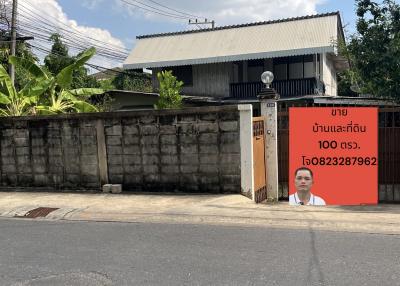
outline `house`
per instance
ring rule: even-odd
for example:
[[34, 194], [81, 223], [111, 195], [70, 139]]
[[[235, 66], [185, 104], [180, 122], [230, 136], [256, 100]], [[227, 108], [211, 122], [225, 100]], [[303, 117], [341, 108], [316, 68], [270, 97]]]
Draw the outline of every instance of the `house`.
[[102, 71], [97, 72], [92, 74], [91, 76], [93, 76], [96, 80], [100, 81], [104, 80], [108, 80], [113, 79], [116, 75], [117, 74], [123, 71], [123, 69], [119, 67], [114, 67], [116, 68], [109, 69]]
[[124, 64], [124, 69], [138, 69], [147, 68], [152, 70], [153, 76], [153, 87], [156, 91], [159, 85], [155, 74], [162, 70], [172, 70], [177, 77], [184, 82], [183, 93], [190, 96], [211, 97], [215, 100], [242, 101], [256, 98], [263, 86], [259, 77], [263, 71], [269, 70], [274, 73], [275, 79], [272, 85], [283, 98], [287, 98], [314, 95], [337, 96], [337, 72], [347, 67], [347, 61], [338, 55], [337, 43], [345, 39], [339, 12], [324, 14], [255, 23], [219, 27], [207, 29], [138, 36], [136, 45]]
[[154, 106], [157, 102], [159, 98], [159, 95], [155, 93], [148, 93], [131, 91], [119, 90], [111, 90], [106, 92], [110, 97], [111, 99], [110, 106], [110, 110], [115, 111], [137, 110], [150, 109], [154, 109]]

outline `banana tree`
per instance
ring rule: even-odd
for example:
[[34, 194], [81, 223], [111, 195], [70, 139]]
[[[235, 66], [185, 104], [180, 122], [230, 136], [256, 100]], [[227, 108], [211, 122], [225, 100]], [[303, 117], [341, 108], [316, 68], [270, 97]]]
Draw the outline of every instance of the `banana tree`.
[[28, 103], [33, 105], [33, 113], [42, 114], [56, 114], [70, 112], [96, 112], [97, 108], [85, 101], [92, 95], [105, 93], [102, 89], [89, 88], [69, 89], [73, 79], [73, 72], [85, 64], [95, 53], [95, 48], [90, 48], [84, 52], [70, 65], [61, 70], [60, 73], [55, 76], [49, 76], [34, 62], [24, 59], [16, 57], [10, 57], [10, 62], [26, 70], [33, 76], [35, 80], [31, 82], [31, 86], [27, 88], [27, 93], [33, 92], [36, 88], [40, 90], [40, 86], [44, 84], [47, 88], [45, 92], [39, 94], [29, 100]]
[[81, 98], [86, 98], [94, 94], [100, 94], [104, 91], [100, 89], [89, 89], [81, 88], [83, 89], [65, 90], [54, 92], [50, 92], [50, 103], [42, 105], [38, 105], [35, 107], [39, 114], [55, 114], [64, 113], [72, 111], [78, 112], [94, 112], [98, 111], [97, 108], [84, 100], [81, 100]]
[[17, 92], [7, 72], [1, 64], [0, 67], [0, 105], [3, 106], [0, 110], [0, 116], [19, 116], [28, 115], [34, 113], [34, 104], [43, 93], [47, 91], [51, 84], [51, 80], [44, 78], [40, 81], [36, 80], [31, 80], [24, 88]]

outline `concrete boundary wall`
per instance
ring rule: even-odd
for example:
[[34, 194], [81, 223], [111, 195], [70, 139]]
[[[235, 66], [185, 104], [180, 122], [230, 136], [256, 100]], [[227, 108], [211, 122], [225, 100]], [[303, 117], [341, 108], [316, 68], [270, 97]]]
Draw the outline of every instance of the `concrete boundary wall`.
[[191, 108], [179, 110], [154, 110], [123, 112], [79, 114], [52, 116], [5, 118], [0, 118], [0, 184], [4, 187], [31, 187], [57, 189], [85, 189], [98, 190], [104, 183], [123, 184], [124, 190], [141, 191], [169, 191], [219, 193], [248, 193], [253, 191], [248, 178], [252, 171], [244, 173], [241, 164], [252, 167], [249, 153], [241, 154], [241, 145], [251, 142], [239, 138], [245, 120], [251, 125], [247, 109], [242, 111], [236, 106], [230, 106]]

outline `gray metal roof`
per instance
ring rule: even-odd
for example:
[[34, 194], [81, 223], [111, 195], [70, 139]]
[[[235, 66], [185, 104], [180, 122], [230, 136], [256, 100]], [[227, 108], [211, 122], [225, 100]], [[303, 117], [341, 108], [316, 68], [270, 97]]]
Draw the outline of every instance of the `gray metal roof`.
[[278, 57], [331, 52], [335, 52], [334, 44], [341, 36], [341, 26], [339, 13], [332, 13], [274, 21], [223, 27], [211, 29], [144, 36], [139, 37], [136, 45], [124, 64], [124, 69], [133, 69], [202, 64]]

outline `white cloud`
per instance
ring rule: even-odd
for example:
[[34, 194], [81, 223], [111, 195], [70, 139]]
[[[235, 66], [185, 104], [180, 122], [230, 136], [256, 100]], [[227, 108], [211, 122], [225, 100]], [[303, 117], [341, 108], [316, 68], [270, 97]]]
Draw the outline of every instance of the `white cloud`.
[[[316, 14], [316, 5], [324, 2], [324, 0], [206, 0], [198, 1], [176, 0], [158, 0], [157, 2], [171, 8], [211, 20], [215, 20], [218, 26], [270, 20], [284, 18]], [[133, 15], [145, 15], [146, 18], [157, 19], [164, 21], [169, 18], [172, 21], [183, 21], [175, 19], [164, 17], [156, 14], [147, 12], [137, 7], [130, 6], [128, 10]], [[146, 1], [146, 3], [154, 6], [167, 12], [177, 14], [175, 11], [169, 10]], [[117, 5], [121, 5], [120, 1], [116, 0]], [[130, 5], [124, 4], [125, 9]]]
[[[57, 32], [74, 41], [72, 45], [79, 46], [85, 47], [96, 46], [99, 54], [101, 53], [101, 47], [107, 47], [109, 52], [124, 51], [125, 47], [124, 43], [119, 39], [113, 37], [109, 31], [104, 29], [81, 25], [76, 21], [68, 17], [56, 0], [26, 0], [22, 3], [19, 3], [20, 7], [20, 20], [21, 24], [25, 29], [29, 29], [29, 25], [34, 26], [30, 29], [36, 38], [32, 43], [33, 45], [37, 44], [49, 48], [51, 44], [45, 42], [44, 38], [37, 34], [41, 32], [40, 27], [48, 23], [48, 28], [52, 26], [51, 32]], [[91, 61], [91, 63], [109, 68], [118, 65], [118, 61], [103, 57], [97, 54]], [[88, 5], [94, 5], [103, 0], [94, 0], [90, 1], [86, 0]], [[79, 49], [70, 49], [71, 53], [78, 53]], [[42, 31], [47, 38], [50, 32]]]

